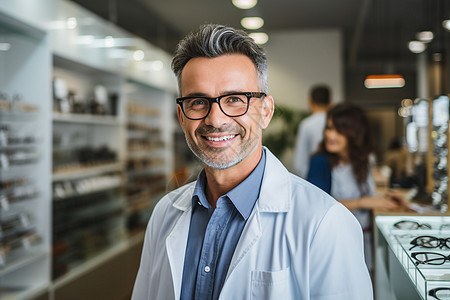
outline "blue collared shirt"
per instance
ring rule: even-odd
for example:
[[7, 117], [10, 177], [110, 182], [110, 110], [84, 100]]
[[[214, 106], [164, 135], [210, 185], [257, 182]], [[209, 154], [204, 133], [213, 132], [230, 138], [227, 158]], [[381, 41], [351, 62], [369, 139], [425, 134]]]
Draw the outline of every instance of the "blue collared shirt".
[[192, 199], [192, 214], [185, 256], [181, 292], [181, 299], [218, 299], [236, 246], [246, 222], [259, 196], [265, 165], [265, 155], [264, 150], [261, 159], [257, 166], [247, 178], [232, 190], [218, 199], [214, 210], [205, 197], [206, 177], [204, 171], [199, 174]]

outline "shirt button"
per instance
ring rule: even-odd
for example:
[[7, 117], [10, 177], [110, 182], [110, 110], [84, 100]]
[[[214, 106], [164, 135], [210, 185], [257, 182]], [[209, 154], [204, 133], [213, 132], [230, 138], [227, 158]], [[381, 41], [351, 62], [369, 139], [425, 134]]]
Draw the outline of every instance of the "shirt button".
[[197, 204], [201, 206], [202, 205], [200, 201], [196, 202], [199, 203]]
[[207, 265], [204, 269], [205, 272], [208, 273], [210, 272], [210, 267], [208, 266]]

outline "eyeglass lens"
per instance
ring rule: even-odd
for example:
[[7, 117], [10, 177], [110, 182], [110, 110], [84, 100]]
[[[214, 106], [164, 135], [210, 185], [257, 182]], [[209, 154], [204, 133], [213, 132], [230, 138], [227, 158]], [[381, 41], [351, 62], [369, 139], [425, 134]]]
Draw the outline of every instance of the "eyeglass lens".
[[[219, 99], [219, 103], [221, 110], [227, 115], [231, 117], [235, 116], [239, 116], [245, 114], [248, 108], [248, 104], [249, 98], [245, 95], [228, 95]], [[210, 109], [210, 100], [206, 98], [197, 98], [185, 99], [182, 103], [184, 112], [188, 118], [199, 119], [206, 117]]]
[[423, 224], [418, 223], [418, 222], [406, 220], [405, 220], [395, 223], [393, 226], [399, 229], [420, 229], [418, 228], [425, 229], [431, 229], [431, 225], [423, 223]]
[[440, 300], [450, 300], [450, 288], [444, 287], [440, 288], [430, 289], [428, 294], [433, 297]]

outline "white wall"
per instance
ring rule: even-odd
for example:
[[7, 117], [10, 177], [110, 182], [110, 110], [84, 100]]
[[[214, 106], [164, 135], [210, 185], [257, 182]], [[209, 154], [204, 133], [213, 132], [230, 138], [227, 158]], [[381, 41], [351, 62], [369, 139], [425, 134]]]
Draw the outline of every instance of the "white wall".
[[338, 102], [342, 101], [344, 97], [343, 93], [344, 79], [342, 44], [342, 33], [337, 29], [323, 29], [325, 30], [297, 31], [291, 31], [269, 32], [269, 42], [264, 46], [267, 52], [268, 61], [269, 91], [275, 98], [276, 103], [288, 105], [293, 108], [302, 109], [307, 109], [307, 101], [310, 87], [315, 84], [322, 83], [328, 84], [332, 90], [332, 98], [334, 102]]

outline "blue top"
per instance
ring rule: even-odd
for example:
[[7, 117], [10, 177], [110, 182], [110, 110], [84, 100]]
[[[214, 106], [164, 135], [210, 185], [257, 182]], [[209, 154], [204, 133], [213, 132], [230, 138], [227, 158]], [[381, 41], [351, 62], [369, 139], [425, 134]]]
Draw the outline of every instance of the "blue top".
[[192, 213], [185, 255], [180, 299], [218, 299], [225, 280], [231, 259], [245, 224], [259, 196], [265, 165], [265, 152], [263, 151], [262, 157], [257, 166], [247, 178], [232, 190], [219, 198], [216, 204], [216, 209], [212, 208], [205, 196], [206, 178], [204, 171], [199, 174], [192, 199]]
[[316, 154], [311, 158], [309, 171], [308, 172], [307, 180], [320, 188], [329, 194], [331, 194], [331, 166], [324, 154]]

